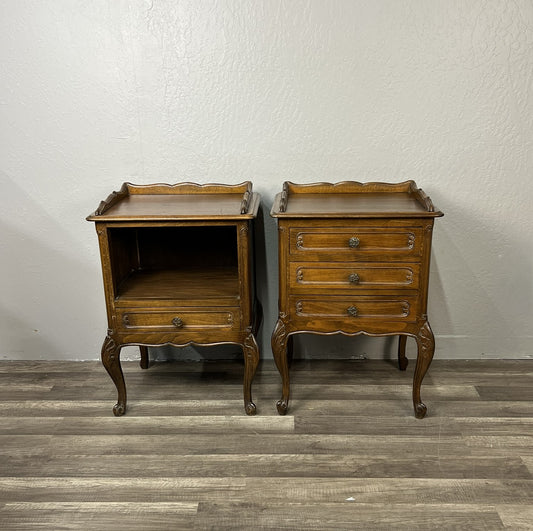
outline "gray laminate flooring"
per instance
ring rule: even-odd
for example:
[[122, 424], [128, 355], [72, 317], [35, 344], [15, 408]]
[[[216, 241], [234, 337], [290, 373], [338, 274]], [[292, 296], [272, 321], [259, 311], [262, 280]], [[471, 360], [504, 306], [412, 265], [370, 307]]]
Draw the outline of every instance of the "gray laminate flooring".
[[484, 529], [533, 529], [533, 361], [434, 361], [422, 387], [422, 396], [430, 411], [423, 421], [414, 418], [411, 402], [412, 360], [406, 372], [400, 372], [391, 361], [295, 361], [291, 370], [292, 396], [288, 416], [279, 417], [274, 406], [281, 389], [279, 376], [271, 360], [262, 362], [252, 388], [259, 415], [250, 418], [244, 414], [242, 396], [242, 366], [241, 362], [159, 363], [144, 371], [134, 362], [123, 363], [128, 393], [128, 414], [118, 419], [111, 414], [117, 391], [99, 362], [0, 362], [0, 529], [148, 530], [153, 529], [385, 529]]

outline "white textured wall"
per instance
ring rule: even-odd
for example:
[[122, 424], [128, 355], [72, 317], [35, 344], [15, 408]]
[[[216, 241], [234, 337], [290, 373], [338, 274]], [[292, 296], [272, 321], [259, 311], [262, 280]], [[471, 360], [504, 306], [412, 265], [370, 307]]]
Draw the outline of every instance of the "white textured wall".
[[[436, 222], [430, 292], [430, 315], [440, 357], [531, 357], [533, 353], [533, 220], [533, 4], [527, 0], [358, 0], [136, 1], [114, 0], [2, 0], [0, 6], [0, 359], [90, 359], [98, 357], [106, 326], [96, 234], [84, 217], [125, 180], [137, 183], [190, 181], [234, 183], [249, 179], [263, 196], [266, 268], [259, 271], [266, 317], [263, 330], [263, 356], [271, 357], [269, 338], [277, 312], [276, 228], [268, 214], [274, 197], [286, 178], [298, 182], [347, 180], [417, 181], [447, 215]], [[305, 355], [379, 355], [391, 341], [322, 338], [299, 345]]]

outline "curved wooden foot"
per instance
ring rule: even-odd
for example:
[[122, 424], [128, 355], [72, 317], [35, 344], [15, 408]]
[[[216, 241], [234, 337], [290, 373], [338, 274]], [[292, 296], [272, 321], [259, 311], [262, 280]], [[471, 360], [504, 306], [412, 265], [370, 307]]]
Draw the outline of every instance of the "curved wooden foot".
[[119, 401], [113, 408], [113, 414], [116, 416], [121, 416], [125, 414], [126, 408], [126, 404]]
[[286, 400], [282, 398], [276, 404], [277, 410], [279, 415], [286, 415], [288, 410], [288, 397], [287, 400]]
[[427, 412], [427, 406], [421, 401], [420, 390], [421, 384], [433, 358], [435, 345], [433, 333], [427, 320], [421, 327], [416, 338], [418, 348], [417, 359], [413, 382], [413, 404], [416, 418], [423, 419]]
[[149, 365], [148, 347], [144, 346], [140, 345], [142, 346], [139, 346], [141, 356], [140, 365], [141, 369], [148, 369]]
[[279, 415], [284, 415], [287, 413], [290, 393], [290, 385], [288, 364], [287, 357], [287, 336], [285, 322], [280, 318], [277, 322], [273, 332], [271, 342], [274, 359], [277, 367], [282, 379], [282, 397], [276, 404]]
[[257, 411], [256, 404], [250, 401], [245, 401], [245, 413], [250, 416], [256, 415]]
[[252, 400], [251, 385], [259, 363], [259, 349], [254, 335], [250, 332], [246, 337], [243, 343], [243, 349], [245, 365], [243, 389], [244, 393], [244, 397], [245, 411], [247, 415], [255, 415], [257, 410], [256, 406]]
[[424, 403], [420, 402], [414, 405], [415, 415], [416, 419], [421, 419], [425, 417], [427, 412], [427, 407]]
[[405, 371], [408, 365], [408, 360], [405, 355], [406, 349], [407, 335], [400, 335], [399, 337], [398, 356], [398, 360], [399, 370]]
[[125, 414], [127, 400], [125, 383], [120, 361], [120, 354], [121, 346], [116, 344], [116, 343], [112, 336], [113, 332], [108, 329], [108, 334], [105, 339], [102, 348], [101, 355], [102, 363], [116, 386], [118, 393], [118, 398], [117, 403], [113, 408], [113, 412], [115, 416], [121, 416]]

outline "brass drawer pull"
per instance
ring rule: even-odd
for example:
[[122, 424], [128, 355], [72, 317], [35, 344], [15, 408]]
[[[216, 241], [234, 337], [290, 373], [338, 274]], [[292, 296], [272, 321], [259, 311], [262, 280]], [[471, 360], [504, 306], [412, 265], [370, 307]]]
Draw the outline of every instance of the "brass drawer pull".
[[349, 282], [353, 284], [358, 284], [360, 280], [359, 274], [353, 273], [349, 275]]
[[355, 236], [350, 238], [348, 244], [350, 248], [356, 248], [359, 246], [360, 242], [360, 240], [356, 237]]
[[348, 314], [352, 317], [357, 317], [358, 313], [358, 311], [356, 307], [354, 306], [350, 306], [347, 310]]
[[177, 317], [176, 317], [172, 319], [172, 323], [176, 328], [180, 328], [183, 327], [184, 324], [181, 318]]

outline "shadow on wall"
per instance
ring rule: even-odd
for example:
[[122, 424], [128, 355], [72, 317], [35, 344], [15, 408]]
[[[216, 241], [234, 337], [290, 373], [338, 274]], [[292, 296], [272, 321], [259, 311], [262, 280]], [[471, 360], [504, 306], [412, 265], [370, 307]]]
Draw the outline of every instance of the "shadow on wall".
[[[524, 253], [523, 234], [513, 231], [512, 225], [471, 216], [464, 209], [449, 213], [435, 235], [430, 281], [429, 314], [436, 337], [436, 357], [441, 350], [445, 358], [490, 358], [531, 357], [531, 317], [533, 313], [533, 257]], [[446, 284], [441, 281], [441, 267], [444, 277], [449, 280]]]
[[[105, 336], [105, 310], [98, 266], [91, 267], [85, 258], [80, 241], [75, 241], [58, 221], [62, 213], [56, 210], [53, 216], [44, 210], [40, 204], [4, 173], [0, 177], [2, 191], [10, 201], [2, 213], [0, 225], [0, 290], [2, 294], [0, 312], [0, 358], [8, 359], [97, 359], [101, 348], [89, 339], [96, 336], [97, 330], [99, 341]], [[100, 306], [102, 314], [93, 315], [94, 308]]]

